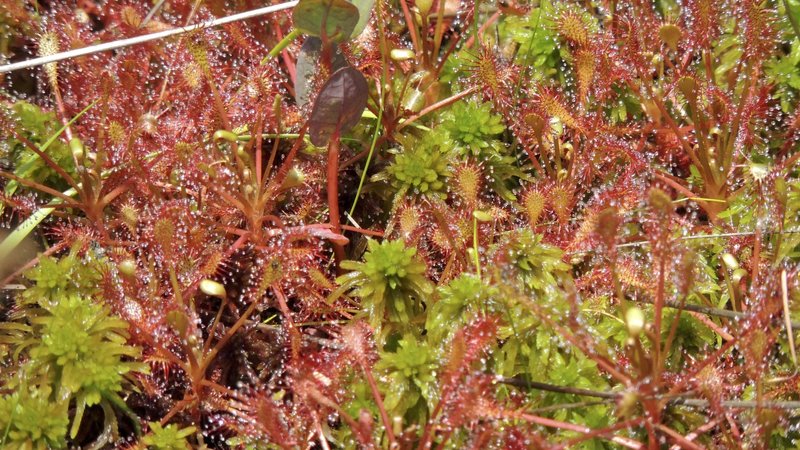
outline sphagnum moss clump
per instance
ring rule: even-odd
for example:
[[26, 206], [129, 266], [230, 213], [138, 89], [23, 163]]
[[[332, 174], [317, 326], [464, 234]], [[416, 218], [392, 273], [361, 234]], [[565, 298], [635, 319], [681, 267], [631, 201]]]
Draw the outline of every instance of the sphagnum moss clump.
[[454, 144], [449, 135], [444, 131], [431, 133], [423, 139], [410, 137], [402, 139], [403, 147], [387, 170], [390, 177], [392, 186], [400, 192], [405, 192], [412, 195], [434, 196], [441, 195], [446, 188], [447, 178], [451, 176], [451, 157]]
[[387, 374], [387, 388], [386, 407], [393, 415], [413, 420], [423, 420], [429, 415], [429, 410], [436, 401], [436, 385], [437, 355], [436, 350], [424, 342], [418, 342], [412, 335], [399, 340], [394, 351], [382, 353], [381, 361], [376, 365], [376, 369]]
[[187, 450], [191, 448], [186, 439], [197, 431], [196, 427], [192, 426], [184, 428], [181, 428], [174, 424], [163, 426], [157, 422], [150, 422], [150, 432], [142, 440], [148, 449], [157, 450]]
[[[0, 228], [0, 261], [24, 258], [16, 243], [28, 242], [43, 254], [6, 268], [0, 289], [0, 449], [344, 448], [409, 449], [569, 447], [583, 450], [648, 447], [796, 448], [800, 439], [790, 407], [797, 398], [795, 322], [800, 321], [800, 108], [800, 9], [795, 1], [615, 1], [610, 9], [572, 0], [499, 3], [496, 8], [474, 2], [393, 2], [301, 0], [290, 9], [112, 52], [102, 52], [0, 77]], [[158, 2], [46, 1], [29, 8], [23, 0], [0, 1], [0, 61], [46, 55], [244, 12], [251, 2], [220, 0]]]
[[439, 126], [444, 128], [449, 134], [453, 141], [468, 149], [469, 153], [476, 156], [480, 154], [482, 150], [492, 145], [502, 132], [506, 129], [501, 116], [492, 113], [490, 104], [471, 101], [457, 103], [445, 114], [442, 122]]
[[390, 322], [406, 324], [422, 312], [425, 300], [433, 291], [433, 286], [425, 274], [427, 269], [425, 263], [418, 257], [416, 248], [407, 246], [402, 240], [386, 241], [379, 243], [372, 239], [368, 245], [368, 250], [364, 257], [364, 262], [346, 261], [342, 263], [342, 268], [353, 271], [337, 279], [342, 291], [355, 287], [354, 294], [363, 299], [363, 307], [369, 314], [370, 322], [377, 327], [385, 317]]
[[411, 192], [423, 194], [434, 194], [442, 191], [445, 186], [446, 179], [449, 175], [448, 162], [445, 156], [439, 152], [428, 152], [417, 150], [412, 150], [407, 153], [398, 155], [394, 164], [389, 170], [394, 177], [394, 185]]
[[3, 438], [3, 448], [15, 449], [46, 450], [67, 448], [66, 439], [69, 422], [68, 407], [68, 402], [53, 398], [49, 391], [37, 389], [30, 389], [26, 386], [22, 386], [13, 394], [0, 396], [0, 425]]
[[500, 293], [495, 287], [488, 284], [473, 274], [464, 273], [447, 284], [438, 288], [437, 301], [431, 306], [427, 316], [426, 328], [428, 332], [428, 339], [432, 342], [441, 342], [449, 338], [448, 334], [454, 331], [453, 323], [465, 324], [469, 322], [471, 318], [483, 312], [497, 310], [495, 302]]
[[109, 316], [107, 311], [99, 305], [92, 303], [87, 299], [76, 296], [67, 296], [49, 304], [40, 304], [45, 312], [34, 321], [34, 333], [40, 340], [29, 348], [32, 368], [43, 373], [57, 374], [53, 385], [59, 394], [74, 396], [89, 406], [97, 404], [104, 398], [115, 396], [122, 390], [125, 375], [143, 367], [140, 363], [123, 361], [123, 358], [136, 358], [139, 354], [138, 350], [125, 344], [128, 325], [125, 321]]

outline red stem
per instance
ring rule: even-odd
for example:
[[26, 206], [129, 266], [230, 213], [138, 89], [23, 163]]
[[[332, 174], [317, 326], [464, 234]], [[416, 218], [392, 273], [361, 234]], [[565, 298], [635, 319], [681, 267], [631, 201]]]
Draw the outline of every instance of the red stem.
[[376, 382], [369, 367], [362, 363], [361, 365], [374, 399], [378, 408], [386, 433], [389, 444], [389, 448], [396, 448], [396, 439], [393, 432], [392, 423], [387, 413]]
[[656, 428], [671, 438], [683, 449], [701, 450], [705, 448], [703, 447], [687, 439], [687, 438], [668, 427], [664, 425], [660, 424], [655, 424]]
[[[338, 201], [338, 177], [340, 145], [339, 140], [339, 132], [338, 129], [330, 139], [328, 149], [327, 176], [327, 197], [330, 214], [330, 221], [333, 233], [341, 234], [342, 228], [340, 222], [340, 213]], [[344, 259], [345, 254], [343, 245], [334, 243], [334, 254], [337, 267], [340, 262]]]
[[[478, 29], [477, 36], [478, 37], [482, 36], [486, 29], [492, 24], [499, 19], [502, 11], [498, 10], [493, 15], [488, 18], [484, 24]], [[464, 45], [464, 48], [468, 49], [471, 48], [476, 38], [473, 34], [467, 41]]]
[[417, 28], [409, 9], [406, 0], [399, 0], [403, 11], [405, 21], [408, 28], [412, 43], [416, 53], [420, 56], [422, 48], [421, 48], [417, 34]]
[[366, 235], [378, 237], [383, 237], [385, 232], [377, 230], [364, 229], [352, 226], [346, 225], [340, 225], [343, 230], [355, 232]]

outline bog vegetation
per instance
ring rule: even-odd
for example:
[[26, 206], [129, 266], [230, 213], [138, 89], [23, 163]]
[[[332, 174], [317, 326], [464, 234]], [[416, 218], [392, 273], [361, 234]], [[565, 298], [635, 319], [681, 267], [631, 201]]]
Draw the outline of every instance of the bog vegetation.
[[[800, 444], [800, 382], [796, 338], [800, 320], [800, 2], [796, 0], [530, 0], [300, 0], [294, 9], [164, 39], [0, 75], [0, 288], [0, 447], [9, 449], [368, 448], [415, 449], [797, 448]], [[0, 62], [16, 61], [205, 21], [264, 6], [254, 0], [5, 0], [0, 8]]]

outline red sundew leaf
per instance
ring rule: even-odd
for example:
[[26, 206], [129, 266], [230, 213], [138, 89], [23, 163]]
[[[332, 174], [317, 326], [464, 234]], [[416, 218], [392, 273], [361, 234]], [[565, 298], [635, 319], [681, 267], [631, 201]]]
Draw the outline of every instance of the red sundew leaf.
[[345, 0], [300, 0], [293, 12], [293, 23], [298, 30], [313, 36], [325, 36], [336, 41], [342, 41], [350, 38], [359, 20], [359, 9]]
[[470, 365], [482, 355], [495, 340], [499, 324], [498, 318], [494, 316], [482, 316], [461, 328], [456, 334], [450, 344], [450, 354], [443, 375], [446, 384], [454, 384], [458, 377], [469, 369]]
[[351, 67], [345, 67], [335, 72], [322, 87], [314, 105], [309, 123], [309, 133], [312, 143], [316, 146], [325, 146], [333, 134], [337, 132], [345, 132], [357, 124], [367, 103], [368, 95], [368, 88], [366, 80], [359, 71]]
[[349, 239], [342, 235], [334, 232], [328, 224], [316, 224], [305, 227], [305, 232], [312, 236], [331, 241], [333, 243], [341, 245], [345, 245], [349, 243]]
[[266, 234], [269, 237], [283, 235], [291, 240], [304, 239], [310, 237], [314, 237], [322, 239], [326, 239], [336, 244], [346, 245], [350, 240], [342, 235], [332, 231], [332, 225], [328, 224], [311, 224], [311, 225], [283, 228], [275, 228], [267, 231]]
[[710, 48], [712, 43], [717, 39], [721, 31], [720, 20], [724, 17], [720, 13], [720, 6], [717, 2], [710, 0], [688, 0], [686, 5], [682, 10], [687, 27], [689, 40], [695, 47], [706, 49]]

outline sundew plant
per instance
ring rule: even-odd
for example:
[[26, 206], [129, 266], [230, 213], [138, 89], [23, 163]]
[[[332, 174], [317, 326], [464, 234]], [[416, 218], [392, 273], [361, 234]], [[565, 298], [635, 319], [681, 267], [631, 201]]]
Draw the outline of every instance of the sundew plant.
[[[766, 449], [800, 448], [800, 0], [301, 0], [287, 4], [249, 0], [4, 0], [0, 6], [0, 449], [85, 449]], [[123, 41], [114, 51], [92, 47]]]

